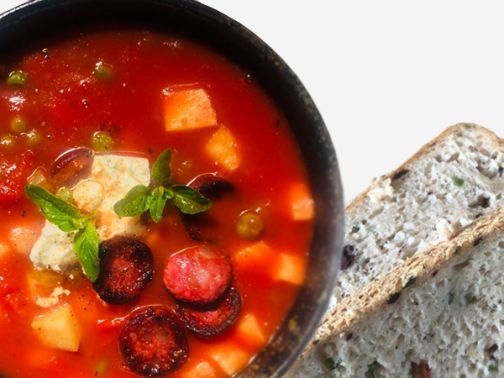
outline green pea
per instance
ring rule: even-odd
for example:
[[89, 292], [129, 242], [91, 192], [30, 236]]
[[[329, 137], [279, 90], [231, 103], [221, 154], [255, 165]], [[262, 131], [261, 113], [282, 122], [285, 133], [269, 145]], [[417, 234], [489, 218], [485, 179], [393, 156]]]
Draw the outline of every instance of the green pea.
[[25, 131], [27, 126], [27, 122], [26, 119], [19, 115], [17, 115], [11, 119], [10, 126], [11, 130], [16, 133], [21, 133]]
[[37, 130], [33, 129], [26, 132], [25, 136], [29, 147], [34, 147], [40, 144], [42, 140], [42, 136], [41, 135]]
[[15, 144], [15, 140], [13, 136], [11, 135], [6, 135], [0, 138], [0, 146], [4, 148], [12, 148]]
[[251, 211], [246, 211], [240, 215], [236, 227], [236, 231], [238, 235], [242, 238], [249, 240], [256, 240], [262, 235], [264, 228], [264, 223], [260, 215], [255, 212]]
[[101, 152], [105, 152], [110, 151], [113, 147], [115, 143], [113, 138], [112, 137], [108, 132], [104, 131], [98, 131], [93, 134], [91, 142], [92, 148], [96, 151]]
[[111, 65], [106, 63], [102, 61], [100, 61], [96, 63], [95, 68], [93, 72], [95, 76], [99, 79], [103, 80], [107, 80], [111, 79], [114, 73], [113, 68]]
[[27, 82], [27, 74], [22, 71], [18, 70], [15, 70], [10, 73], [7, 79], [7, 84], [9, 85], [20, 86], [24, 86]]

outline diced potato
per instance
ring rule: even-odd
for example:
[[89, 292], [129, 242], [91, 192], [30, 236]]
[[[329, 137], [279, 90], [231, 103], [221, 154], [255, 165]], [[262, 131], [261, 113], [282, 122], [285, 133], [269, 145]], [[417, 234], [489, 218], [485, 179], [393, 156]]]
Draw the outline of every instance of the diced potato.
[[226, 342], [217, 345], [211, 349], [210, 353], [210, 357], [216, 362], [225, 373], [230, 376], [242, 368], [247, 364], [248, 360], [247, 354], [241, 350], [237, 344], [230, 342]]
[[233, 265], [240, 269], [257, 269], [264, 270], [272, 267], [272, 263], [278, 258], [276, 251], [270, 246], [262, 240], [261, 240], [239, 251], [232, 257]]
[[178, 131], [195, 129], [207, 127], [217, 126], [217, 122], [216, 113], [212, 105], [208, 93], [203, 89], [168, 89], [164, 91], [164, 100], [163, 98], [165, 129], [168, 131]]
[[27, 255], [29, 254], [32, 248], [38, 237], [37, 233], [30, 229], [25, 227], [14, 227], [10, 232], [9, 238], [14, 249], [19, 253]]
[[213, 366], [207, 361], [202, 361], [195, 366], [189, 370], [181, 374], [181, 378], [217, 378], [218, 375]]
[[311, 220], [314, 215], [314, 201], [310, 194], [308, 187], [303, 183], [297, 183], [291, 186], [290, 191], [291, 210], [292, 218], [297, 221], [304, 221]]
[[300, 285], [303, 283], [305, 275], [305, 270], [303, 261], [300, 257], [291, 255], [284, 253], [280, 253], [278, 263], [274, 271], [274, 278], [279, 281], [284, 281], [289, 282], [296, 285]]
[[230, 171], [237, 169], [239, 167], [240, 163], [239, 147], [231, 131], [226, 126], [220, 126], [219, 128], [212, 136], [206, 144], [206, 153], [214, 160], [216, 164]]
[[255, 346], [259, 346], [264, 345], [266, 341], [266, 337], [256, 317], [253, 314], [249, 313], [244, 315], [242, 319], [238, 322], [237, 329], [238, 333], [242, 339], [251, 344]]
[[70, 304], [66, 304], [48, 313], [40, 316], [33, 320], [31, 326], [42, 344], [49, 347], [74, 352], [78, 351], [81, 337], [81, 332], [80, 325], [76, 317]]

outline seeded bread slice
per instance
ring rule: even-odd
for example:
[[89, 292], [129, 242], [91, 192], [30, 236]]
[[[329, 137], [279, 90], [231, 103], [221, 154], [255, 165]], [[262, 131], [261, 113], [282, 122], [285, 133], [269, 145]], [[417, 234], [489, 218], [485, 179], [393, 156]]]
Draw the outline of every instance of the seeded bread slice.
[[502, 194], [504, 190], [504, 144], [495, 134], [484, 128], [473, 124], [459, 124], [449, 128], [425, 146], [397, 170], [376, 180], [369, 189], [354, 200], [346, 209], [345, 245], [341, 264], [342, 270], [339, 274], [331, 303], [331, 308], [342, 299], [355, 293], [365, 285], [390, 271], [409, 257], [425, 251], [438, 242], [450, 239], [457, 230], [469, 224], [477, 218], [501, 206], [504, 202]]
[[332, 316], [332, 320], [322, 325], [317, 342], [308, 349], [293, 373], [295, 377], [469, 377], [502, 376], [502, 360], [504, 356], [504, 227], [504, 210], [500, 210], [480, 219], [463, 230], [451, 240], [438, 244], [426, 252], [412, 257], [381, 278], [367, 285], [355, 295], [343, 299]]

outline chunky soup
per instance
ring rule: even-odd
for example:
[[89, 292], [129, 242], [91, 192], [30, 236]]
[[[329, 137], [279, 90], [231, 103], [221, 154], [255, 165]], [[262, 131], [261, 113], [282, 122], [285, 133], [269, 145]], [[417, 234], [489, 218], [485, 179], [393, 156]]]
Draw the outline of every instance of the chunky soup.
[[0, 341], [0, 377], [128, 377], [132, 376], [227, 377], [240, 370], [265, 346], [286, 315], [304, 279], [314, 211], [305, 168], [285, 118], [249, 75], [221, 56], [185, 38], [135, 30], [88, 32], [41, 46], [1, 66], [4, 78], [0, 86]]

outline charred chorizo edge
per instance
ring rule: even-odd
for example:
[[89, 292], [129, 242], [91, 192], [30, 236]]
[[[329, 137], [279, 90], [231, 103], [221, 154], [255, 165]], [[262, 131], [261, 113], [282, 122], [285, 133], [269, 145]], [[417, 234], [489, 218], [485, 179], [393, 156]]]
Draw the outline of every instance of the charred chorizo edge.
[[128, 316], [121, 331], [119, 339], [119, 348], [125, 364], [132, 371], [146, 377], [163, 376], [176, 370], [184, 364], [188, 357], [188, 346], [187, 339], [175, 316], [167, 306], [147, 306], [136, 310]]
[[99, 247], [100, 267], [99, 276], [92, 286], [99, 295], [101, 299], [110, 304], [123, 304], [138, 298], [144, 288], [153, 279], [153, 259], [151, 251], [148, 246], [139, 240], [123, 236], [116, 236], [111, 239], [102, 242]]

